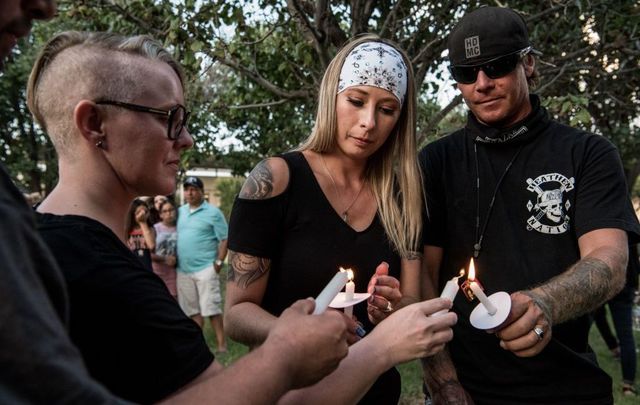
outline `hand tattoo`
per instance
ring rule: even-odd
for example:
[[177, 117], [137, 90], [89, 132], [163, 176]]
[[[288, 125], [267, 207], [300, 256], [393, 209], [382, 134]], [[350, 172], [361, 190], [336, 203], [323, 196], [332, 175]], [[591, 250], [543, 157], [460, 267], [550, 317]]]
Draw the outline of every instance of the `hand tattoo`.
[[254, 168], [245, 182], [240, 192], [240, 197], [247, 199], [263, 199], [271, 196], [273, 189], [273, 176], [267, 160], [263, 160]]
[[230, 249], [229, 254], [229, 258], [230, 268], [228, 274], [227, 281], [236, 282], [239, 287], [245, 289], [252, 283], [268, 272], [270, 268], [270, 259], [262, 258], [232, 251]]

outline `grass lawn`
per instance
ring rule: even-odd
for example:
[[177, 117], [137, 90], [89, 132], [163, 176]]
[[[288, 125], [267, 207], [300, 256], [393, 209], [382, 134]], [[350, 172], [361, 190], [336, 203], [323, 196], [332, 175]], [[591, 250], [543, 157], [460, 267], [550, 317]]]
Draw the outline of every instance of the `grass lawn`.
[[[611, 354], [594, 325], [591, 330], [590, 337], [590, 343], [597, 355], [600, 365], [613, 379], [613, 384], [614, 400], [616, 405], [636, 405], [640, 402], [640, 398], [627, 398], [622, 395], [621, 384], [622, 383], [620, 362], [613, 358]], [[422, 392], [422, 371], [419, 361], [413, 361], [400, 365], [398, 368], [402, 377], [402, 392], [400, 400], [400, 405], [413, 405], [424, 404]], [[217, 354], [216, 357], [222, 364], [227, 365], [231, 364], [237, 358], [247, 353], [247, 347], [228, 339], [228, 352], [225, 354]], [[216, 345], [214, 336], [210, 324], [206, 322], [204, 331], [206, 340], [210, 348], [214, 351]], [[640, 342], [640, 332], [634, 330], [637, 348]], [[221, 274], [221, 280], [226, 280], [226, 276], [223, 269], [223, 274]], [[640, 388], [637, 377], [636, 379], [636, 389]], [[640, 356], [637, 352], [638, 364], [640, 367]]]

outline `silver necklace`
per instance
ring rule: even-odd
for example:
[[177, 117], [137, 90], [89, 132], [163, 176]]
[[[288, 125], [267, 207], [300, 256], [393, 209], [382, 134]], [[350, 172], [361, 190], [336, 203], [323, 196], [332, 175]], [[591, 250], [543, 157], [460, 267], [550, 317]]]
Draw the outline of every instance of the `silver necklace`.
[[[348, 218], [348, 213], [349, 209], [353, 206], [358, 199], [364, 186], [364, 182], [363, 181], [355, 197], [351, 202], [342, 212], [340, 216], [344, 222], [349, 223]], [[332, 183], [335, 194], [339, 199], [340, 193], [339, 195], [337, 185], [326, 164], [323, 153], [320, 153], [321, 159], [325, 170]]]

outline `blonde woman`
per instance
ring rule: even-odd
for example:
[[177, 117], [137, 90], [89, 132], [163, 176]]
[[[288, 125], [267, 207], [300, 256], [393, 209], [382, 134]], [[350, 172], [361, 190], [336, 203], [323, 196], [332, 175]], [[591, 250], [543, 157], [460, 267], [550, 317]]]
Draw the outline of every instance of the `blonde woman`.
[[[355, 271], [356, 292], [372, 292], [368, 304], [354, 307], [354, 314], [367, 331], [392, 313], [419, 298], [419, 261], [422, 192], [421, 178], [416, 159], [415, 130], [416, 99], [414, 78], [408, 58], [397, 46], [374, 35], [365, 35], [352, 40], [337, 54], [328, 67], [321, 84], [315, 127], [309, 137], [297, 150], [260, 162], [247, 179], [234, 206], [230, 222], [229, 246], [231, 266], [227, 288], [225, 322], [229, 335], [235, 340], [251, 345], [259, 345], [264, 340], [280, 313], [296, 299], [317, 295], [340, 267], [349, 267]], [[363, 399], [362, 403], [397, 403], [400, 391], [400, 376], [392, 367], [379, 378]], [[359, 340], [352, 330], [351, 343]]]

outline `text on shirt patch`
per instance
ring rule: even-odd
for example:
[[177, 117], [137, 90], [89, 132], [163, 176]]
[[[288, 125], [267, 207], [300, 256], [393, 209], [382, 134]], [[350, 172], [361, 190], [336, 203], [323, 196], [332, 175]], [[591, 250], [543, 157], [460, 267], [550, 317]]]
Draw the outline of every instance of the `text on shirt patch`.
[[558, 173], [550, 173], [538, 176], [534, 179], [528, 178], [526, 181], [528, 185], [526, 190], [536, 193], [535, 203], [530, 200], [527, 203], [527, 210], [533, 214], [527, 220], [527, 230], [533, 230], [547, 234], [562, 234], [568, 230], [570, 218], [566, 213], [572, 205], [567, 198], [565, 202], [565, 193], [573, 189], [575, 180]]

